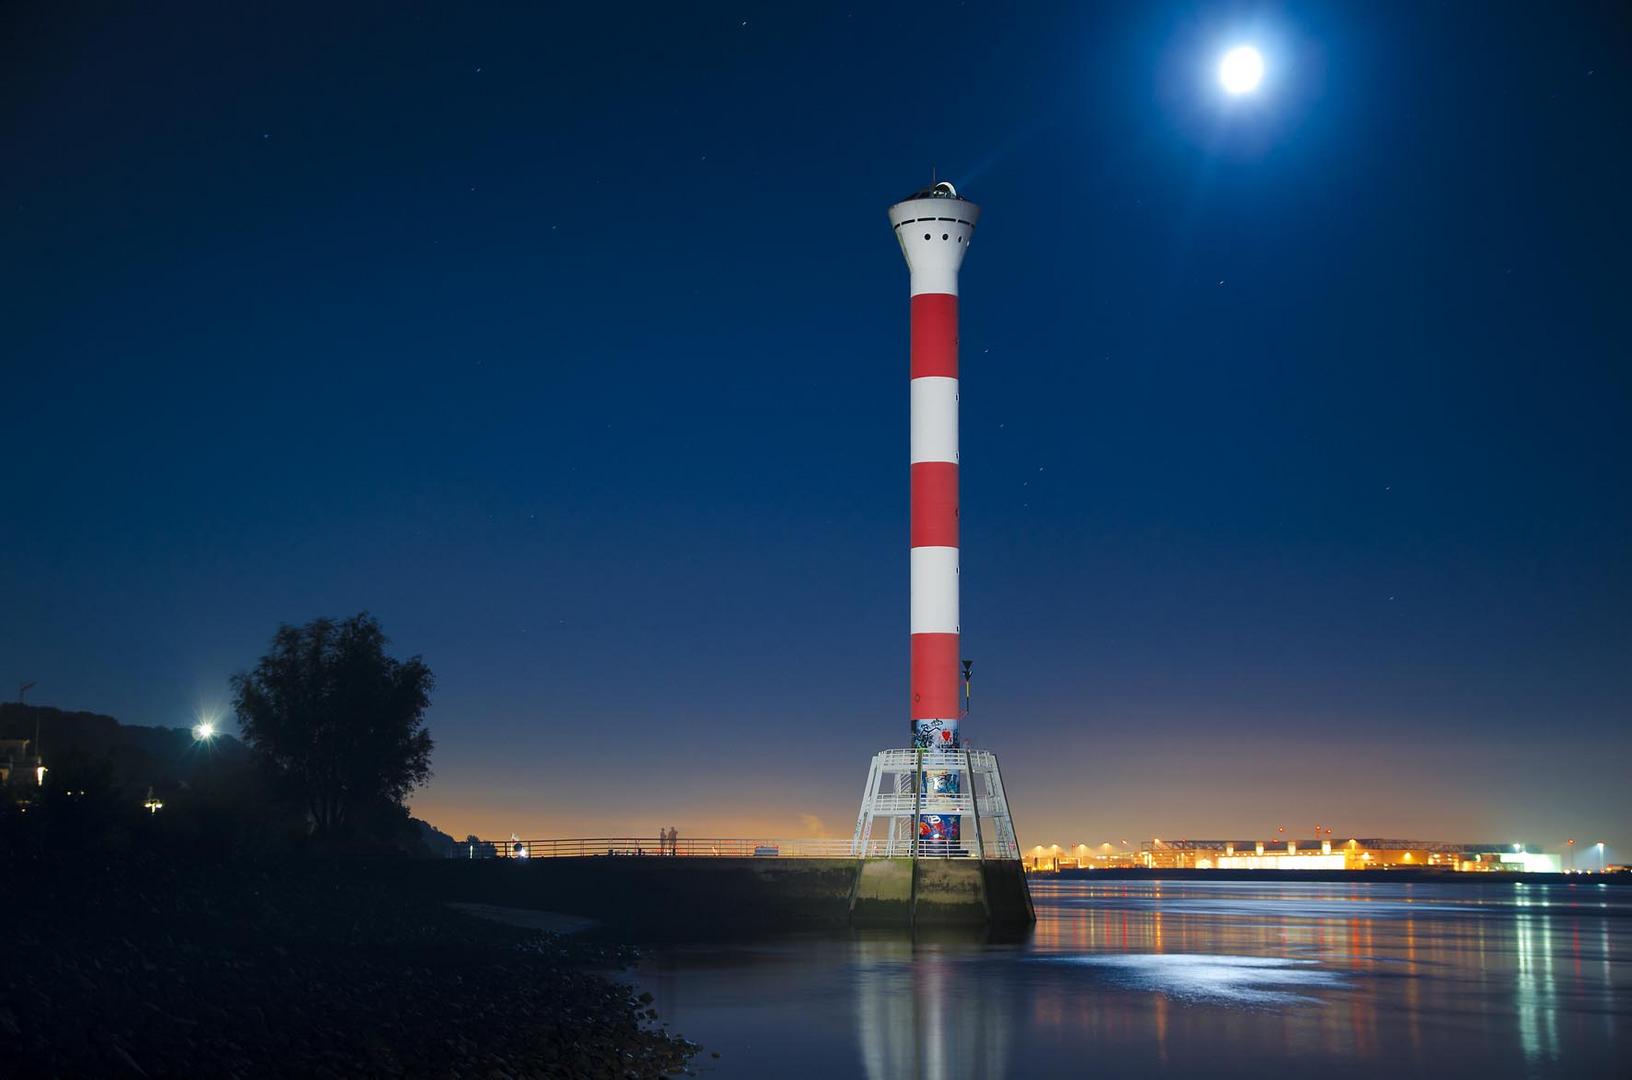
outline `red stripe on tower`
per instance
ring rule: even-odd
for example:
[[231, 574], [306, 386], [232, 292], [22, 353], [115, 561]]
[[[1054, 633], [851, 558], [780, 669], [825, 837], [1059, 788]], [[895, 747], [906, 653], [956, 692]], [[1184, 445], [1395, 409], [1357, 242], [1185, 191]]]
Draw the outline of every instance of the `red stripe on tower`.
[[958, 378], [957, 299], [956, 294], [926, 293], [914, 295], [911, 300], [910, 378], [934, 376]]
[[890, 219], [911, 271], [911, 465], [910, 551], [911, 585], [910, 715], [915, 743], [921, 746], [959, 746], [959, 607], [958, 402], [958, 273], [980, 210], [957, 194], [951, 184], [939, 183], [890, 208]]
[[911, 463], [911, 533], [910, 542], [912, 547], [939, 546], [957, 548], [959, 516], [958, 503], [958, 465], [950, 462], [927, 461]]

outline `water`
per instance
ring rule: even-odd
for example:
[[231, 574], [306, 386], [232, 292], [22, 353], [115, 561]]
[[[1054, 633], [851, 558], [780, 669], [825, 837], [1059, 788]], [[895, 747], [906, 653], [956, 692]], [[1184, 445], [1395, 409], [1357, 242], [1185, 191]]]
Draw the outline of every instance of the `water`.
[[1632, 1077], [1632, 890], [1601, 885], [1297, 883], [1045, 880], [1032, 882], [1039, 920], [1034, 932], [1017, 942], [880, 933], [667, 946], [652, 953], [638, 974], [669, 1028], [705, 1045], [695, 1069], [716, 1077], [810, 1076], [904, 1078], [1078, 1076], [1509, 1076]]

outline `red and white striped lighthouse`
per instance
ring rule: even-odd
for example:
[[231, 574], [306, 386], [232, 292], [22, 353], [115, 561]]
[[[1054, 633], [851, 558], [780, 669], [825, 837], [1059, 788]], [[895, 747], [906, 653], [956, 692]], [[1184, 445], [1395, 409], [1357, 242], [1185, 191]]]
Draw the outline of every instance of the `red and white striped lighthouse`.
[[959, 746], [959, 484], [958, 273], [979, 216], [979, 207], [959, 196], [952, 184], [942, 181], [889, 208], [889, 218], [911, 272], [910, 368], [911, 386], [910, 454], [911, 634], [910, 715], [915, 746], [949, 748]]
[[[889, 749], [873, 755], [851, 847], [860, 864], [851, 913], [864, 896], [891, 897], [888, 903], [900, 907], [894, 876], [883, 885], [891, 860], [910, 855], [914, 859], [968, 857], [1015, 865], [1013, 899], [1030, 917], [1031, 905], [1023, 874], [1018, 872], [1019, 848], [995, 754], [963, 746], [960, 734], [960, 632], [958, 274], [979, 217], [979, 208], [961, 197], [950, 183], [937, 183], [890, 207], [888, 216], [911, 272], [910, 420], [911, 724], [914, 749]], [[917, 911], [919, 874], [913, 872], [910, 910]], [[981, 910], [991, 919], [998, 907], [983, 900]]]

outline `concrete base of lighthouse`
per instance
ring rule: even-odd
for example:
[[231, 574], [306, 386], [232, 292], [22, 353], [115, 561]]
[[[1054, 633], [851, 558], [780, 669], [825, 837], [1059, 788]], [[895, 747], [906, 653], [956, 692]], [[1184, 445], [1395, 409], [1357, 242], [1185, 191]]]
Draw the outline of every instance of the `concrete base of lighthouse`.
[[996, 755], [982, 750], [913, 748], [882, 751], [873, 757], [852, 843], [857, 866], [849, 913], [852, 924], [904, 926], [961, 924], [1024, 925], [1036, 921]]

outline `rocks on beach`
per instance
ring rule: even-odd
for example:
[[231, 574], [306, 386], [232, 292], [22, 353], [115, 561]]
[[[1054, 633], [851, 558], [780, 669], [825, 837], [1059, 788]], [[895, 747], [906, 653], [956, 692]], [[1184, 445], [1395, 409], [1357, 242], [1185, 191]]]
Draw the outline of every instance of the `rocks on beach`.
[[0, 911], [11, 942], [0, 975], [0, 1033], [9, 1045], [7, 1075], [284, 1076], [652, 1077], [682, 1072], [697, 1047], [653, 1028], [649, 1002], [593, 971], [626, 966], [635, 958], [629, 948], [472, 918], [428, 897], [374, 881], [367, 860], [292, 860], [282, 865], [227, 862], [188, 864], [99, 855], [80, 861], [40, 859], [13, 864]]

